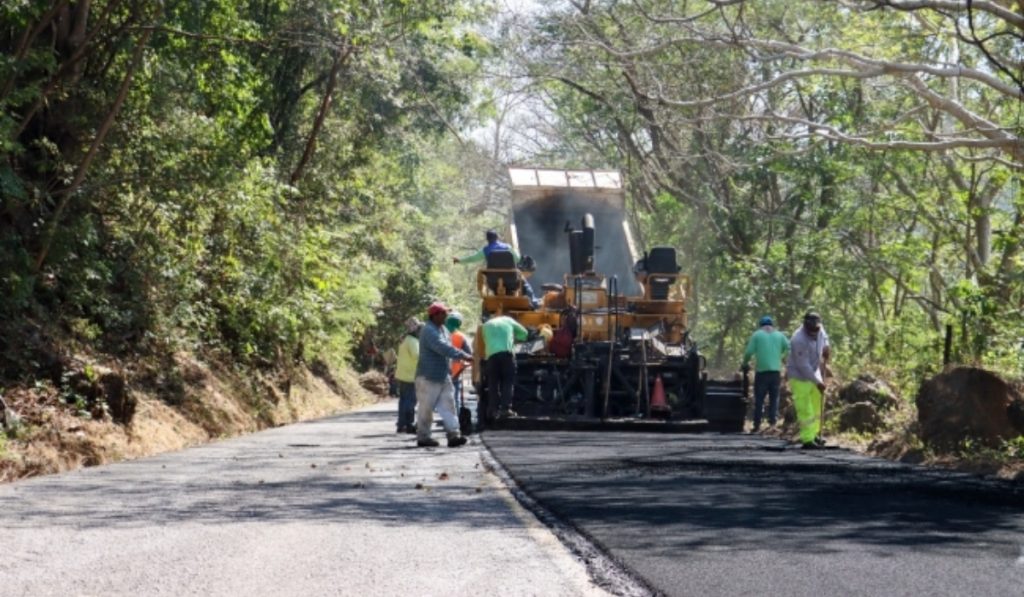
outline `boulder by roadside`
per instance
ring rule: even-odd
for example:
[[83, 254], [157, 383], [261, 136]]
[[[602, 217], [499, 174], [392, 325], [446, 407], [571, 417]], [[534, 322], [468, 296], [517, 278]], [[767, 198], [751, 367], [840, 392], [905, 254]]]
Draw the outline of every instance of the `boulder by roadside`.
[[364, 373], [359, 376], [359, 382], [362, 388], [382, 398], [388, 397], [390, 393], [389, 387], [389, 381], [387, 376], [379, 371], [372, 370]]
[[838, 424], [840, 431], [874, 432], [881, 428], [884, 424], [883, 418], [879, 412], [878, 408], [874, 403], [867, 401], [863, 401], [846, 406], [838, 413]]
[[839, 390], [838, 395], [840, 401], [846, 404], [871, 403], [877, 410], [889, 410], [895, 408], [899, 405], [899, 397], [895, 390], [886, 382], [869, 374], [862, 374]]
[[922, 384], [916, 397], [917, 415], [921, 439], [936, 450], [948, 452], [956, 449], [968, 440], [993, 448], [999, 447], [1003, 442], [1024, 434], [1024, 400], [1016, 389], [995, 373], [974, 367], [959, 367], [936, 375]]

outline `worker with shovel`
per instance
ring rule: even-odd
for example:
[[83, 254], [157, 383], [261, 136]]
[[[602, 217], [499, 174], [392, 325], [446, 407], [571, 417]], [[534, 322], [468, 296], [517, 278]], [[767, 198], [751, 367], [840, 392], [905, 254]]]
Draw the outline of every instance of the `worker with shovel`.
[[434, 410], [440, 415], [448, 440], [448, 448], [463, 446], [468, 441], [461, 434], [454, 401], [454, 389], [450, 372], [450, 363], [452, 359], [472, 360], [472, 355], [452, 346], [449, 333], [444, 325], [450, 311], [443, 303], [435, 302], [428, 307], [428, 321], [423, 327], [419, 335], [420, 349], [415, 378], [417, 402], [417, 447], [436, 447], [440, 444], [430, 437]]
[[823, 399], [826, 386], [823, 373], [825, 363], [830, 355], [830, 347], [827, 334], [821, 324], [821, 316], [812, 310], [804, 315], [803, 324], [790, 338], [790, 354], [787, 364], [787, 375], [791, 388], [799, 426], [799, 438], [804, 449], [821, 449], [826, 444], [820, 435], [822, 420]]

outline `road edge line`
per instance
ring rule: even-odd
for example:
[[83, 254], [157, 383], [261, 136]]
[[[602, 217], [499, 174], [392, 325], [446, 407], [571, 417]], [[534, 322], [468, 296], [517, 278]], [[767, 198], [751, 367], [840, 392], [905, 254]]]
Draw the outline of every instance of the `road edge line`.
[[569, 550], [571, 554], [582, 562], [591, 581], [600, 588], [614, 595], [625, 597], [654, 597], [662, 595], [633, 571], [612, 557], [594, 541], [574, 526], [560, 519], [517, 483], [515, 479], [493, 454], [482, 434], [479, 438], [483, 448], [480, 452], [480, 457], [486, 469], [495, 475], [523, 508], [554, 534], [557, 539]]

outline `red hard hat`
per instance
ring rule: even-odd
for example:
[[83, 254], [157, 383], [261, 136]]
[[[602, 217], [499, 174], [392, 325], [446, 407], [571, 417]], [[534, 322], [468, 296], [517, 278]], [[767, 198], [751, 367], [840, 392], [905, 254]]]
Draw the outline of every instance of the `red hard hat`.
[[432, 317], [438, 313], [442, 313], [446, 314], [451, 310], [441, 302], [433, 302], [428, 308], [427, 312], [428, 316]]

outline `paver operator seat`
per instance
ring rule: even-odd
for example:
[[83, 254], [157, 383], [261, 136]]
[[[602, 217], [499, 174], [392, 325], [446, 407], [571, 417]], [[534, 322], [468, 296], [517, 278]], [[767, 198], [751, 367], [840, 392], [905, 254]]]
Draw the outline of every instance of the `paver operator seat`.
[[676, 260], [676, 250], [671, 247], [654, 247], [635, 265], [634, 270], [637, 281], [645, 287], [645, 300], [668, 300], [671, 286], [677, 281], [680, 268]]
[[522, 276], [517, 268], [513, 254], [509, 251], [492, 251], [486, 258], [486, 269], [484, 273], [486, 278], [488, 288], [496, 295], [506, 295], [510, 296], [519, 294], [522, 288]]

